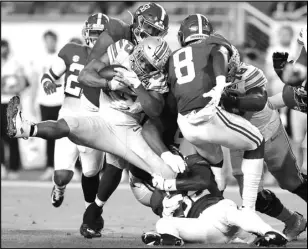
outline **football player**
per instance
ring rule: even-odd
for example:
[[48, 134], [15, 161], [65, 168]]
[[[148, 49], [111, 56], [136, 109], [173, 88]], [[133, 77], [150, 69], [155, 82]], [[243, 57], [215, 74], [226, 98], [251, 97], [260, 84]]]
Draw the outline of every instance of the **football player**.
[[242, 164], [242, 171], [244, 172], [243, 203], [243, 207], [254, 211], [257, 197], [258, 189], [262, 174], [264, 155], [264, 139], [259, 130], [248, 121], [241, 117], [227, 112], [218, 107], [223, 90], [227, 86], [226, 79], [230, 57], [235, 56], [238, 52], [228, 41], [218, 34], [214, 34], [212, 26], [208, 19], [204, 15], [196, 14], [186, 17], [180, 27], [178, 34], [179, 41], [182, 47], [171, 55], [169, 62], [169, 67], [168, 80], [171, 84], [170, 89], [176, 99], [178, 114], [177, 122], [183, 135], [189, 142], [193, 144], [197, 151], [202, 157], [206, 157], [206, 149], [208, 143], [214, 144], [220, 148], [220, 154], [222, 154], [220, 146], [234, 149], [245, 150], [244, 157]]
[[[290, 144], [288, 136], [280, 119], [278, 111], [272, 109], [270, 102], [268, 102], [266, 88], [267, 80], [262, 71], [254, 66], [243, 63], [237, 58], [233, 63], [228, 76], [228, 81], [232, 82], [231, 86], [226, 87], [221, 99], [222, 106], [227, 111], [242, 116], [259, 129], [265, 140], [265, 149], [264, 160], [269, 171], [276, 179], [281, 188], [297, 195], [307, 202], [307, 182], [302, 177]], [[273, 192], [269, 190], [263, 190], [261, 185], [261, 190], [258, 195], [256, 209], [261, 212], [279, 219], [284, 222], [286, 226], [284, 231], [289, 241], [295, 239], [299, 234], [305, 230], [307, 222], [301, 214], [291, 212], [282, 205]], [[237, 179], [240, 189], [240, 193], [242, 193], [243, 187], [243, 174], [240, 167], [244, 152], [240, 150], [230, 149], [230, 153], [233, 172], [233, 176]]]
[[[153, 99], [155, 103], [159, 103], [160, 94], [168, 90], [164, 82], [160, 82], [160, 75], [158, 80], [154, 78], [139, 80], [137, 74], [151, 73], [154, 70], [161, 75], [168, 58], [171, 52], [166, 42], [162, 39], [158, 37], [148, 37], [135, 47], [127, 41], [123, 40], [119, 41], [116, 46], [121, 48], [118, 52], [119, 57], [112, 57], [110, 52], [114, 50], [114, 46], [110, 46], [109, 51], [104, 57], [109, 63], [121, 63], [131, 70], [133, 69], [137, 72], [125, 70], [123, 73], [133, 77], [126, 77], [135, 82], [133, 90], [126, 87], [124, 89], [130, 91], [131, 95], [123, 93], [119, 91], [111, 91], [108, 86], [113, 87], [113, 83], [101, 78], [99, 88], [109, 89], [108, 94], [101, 93], [100, 100], [100, 105], [101, 115], [85, 116], [65, 116], [56, 122], [44, 122], [42, 128], [42, 123], [36, 124], [32, 124], [22, 118], [19, 103], [19, 99], [16, 95], [10, 102], [7, 113], [9, 122], [8, 129], [9, 134], [14, 137], [24, 137], [35, 136], [43, 138], [47, 137], [56, 139], [67, 137], [77, 144], [104, 151], [117, 155], [149, 173], [154, 173], [172, 176], [176, 174], [150, 149], [145, 141], [143, 141], [140, 133], [141, 127], [139, 123], [143, 111], [151, 110], [149, 103], [145, 98]], [[120, 100], [130, 107], [126, 112], [108, 108], [110, 101], [117, 101]], [[119, 125], [114, 125], [110, 119], [112, 113]], [[118, 75], [119, 80], [123, 79], [121, 75]], [[137, 109], [130, 108], [137, 105]], [[121, 126], [121, 121], [131, 123], [123, 123]], [[121, 84], [116, 83], [117, 87]], [[120, 46], [123, 42], [124, 46]]]
[[[259, 246], [284, 246], [287, 242], [286, 238], [267, 224], [254, 212], [250, 212], [240, 211], [237, 206], [233, 201], [223, 198], [218, 188], [213, 174], [208, 163], [203, 158], [195, 156], [185, 160], [187, 163], [187, 171], [177, 175], [176, 179], [164, 179], [159, 176], [152, 176], [145, 172], [137, 168], [130, 168], [131, 174], [130, 185], [137, 200], [144, 205], [151, 207], [154, 213], [162, 218], [156, 224], [156, 232], [149, 232], [142, 235], [143, 242], [148, 245], [163, 245], [167, 246], [182, 245], [186, 242], [213, 243], [229, 243], [238, 236], [245, 242], [251, 242], [251, 237], [248, 232], [258, 234], [258, 238], [252, 244]], [[166, 195], [165, 191], [172, 191]], [[180, 153], [173, 150], [173, 153]]]
[[[297, 60], [301, 54], [307, 54], [307, 24], [302, 28], [297, 41], [297, 47], [294, 51], [294, 53], [290, 55], [287, 53], [281, 52], [277, 52], [273, 53], [273, 64], [275, 71], [285, 85], [282, 92], [275, 95], [269, 98], [271, 102], [276, 109], [286, 106], [292, 109], [305, 113], [307, 113], [307, 71], [304, 75], [298, 70], [297, 74], [294, 78], [294, 74], [292, 71], [297, 65], [293, 65]], [[307, 130], [306, 134], [301, 146], [303, 151], [303, 161], [301, 170], [305, 178], [307, 179]], [[305, 130], [305, 127], [299, 127], [298, 131], [299, 130]], [[296, 141], [297, 144], [302, 142], [300, 141]]]

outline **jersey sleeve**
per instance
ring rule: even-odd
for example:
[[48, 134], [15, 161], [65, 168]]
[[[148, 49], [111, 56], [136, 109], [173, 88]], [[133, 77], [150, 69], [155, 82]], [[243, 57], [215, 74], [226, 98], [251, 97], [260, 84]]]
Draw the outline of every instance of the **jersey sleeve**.
[[72, 54], [73, 50], [74, 52], [75, 44], [71, 43], [68, 43], [59, 51], [58, 56], [59, 57], [64, 60], [65, 64], [68, 65], [69, 63], [69, 59]]
[[122, 39], [111, 45], [107, 48], [107, 52], [110, 64], [122, 64], [125, 60], [132, 52], [134, 48], [134, 45], [130, 42], [128, 40]]

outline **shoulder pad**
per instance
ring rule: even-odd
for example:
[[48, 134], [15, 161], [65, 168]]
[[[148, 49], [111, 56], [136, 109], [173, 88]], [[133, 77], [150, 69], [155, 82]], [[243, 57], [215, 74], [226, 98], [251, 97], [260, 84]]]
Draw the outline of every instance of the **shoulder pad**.
[[121, 64], [132, 52], [134, 48], [134, 46], [130, 41], [123, 39], [120, 40], [113, 44], [108, 47], [107, 51], [110, 63], [110, 64], [119, 63]]

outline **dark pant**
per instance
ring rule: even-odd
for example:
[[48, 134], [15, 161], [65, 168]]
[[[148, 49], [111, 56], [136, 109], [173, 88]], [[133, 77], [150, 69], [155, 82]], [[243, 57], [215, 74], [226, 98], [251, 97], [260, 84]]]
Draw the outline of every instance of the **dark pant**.
[[[42, 121], [51, 120], [57, 120], [58, 118], [58, 114], [61, 107], [62, 106], [54, 106], [52, 107], [40, 105], [40, 109], [41, 113]], [[55, 140], [51, 139], [47, 139], [47, 167], [54, 167], [54, 156]]]
[[7, 130], [7, 121], [6, 116], [7, 104], [1, 104], [1, 163], [4, 164], [5, 162], [5, 145], [7, 145], [9, 149], [9, 165], [8, 163], [7, 168], [11, 171], [16, 171], [19, 169], [20, 163], [20, 157], [18, 144], [18, 140], [15, 138], [12, 139], [8, 137], [6, 132]]

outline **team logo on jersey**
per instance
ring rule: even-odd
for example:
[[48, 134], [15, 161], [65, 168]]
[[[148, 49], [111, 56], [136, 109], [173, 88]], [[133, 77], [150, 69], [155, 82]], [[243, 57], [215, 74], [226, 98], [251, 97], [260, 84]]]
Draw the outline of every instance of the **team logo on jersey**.
[[73, 62], [78, 62], [80, 59], [81, 58], [77, 55], [74, 55], [72, 58]]

